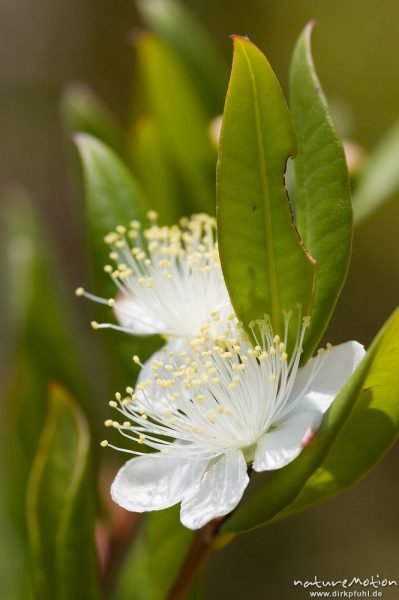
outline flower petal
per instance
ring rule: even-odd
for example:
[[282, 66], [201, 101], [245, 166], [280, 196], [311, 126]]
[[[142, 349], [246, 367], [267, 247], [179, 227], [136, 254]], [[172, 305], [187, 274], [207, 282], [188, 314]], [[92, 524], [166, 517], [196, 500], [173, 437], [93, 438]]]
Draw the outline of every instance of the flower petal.
[[362, 359], [365, 353], [364, 347], [356, 341], [350, 341], [334, 347], [321, 359], [324, 361], [320, 369], [308, 388], [306, 388], [308, 382], [317, 357], [310, 359], [306, 366], [299, 370], [291, 395], [293, 400], [303, 393], [303, 399], [301, 399], [290, 414], [298, 414], [306, 410], [319, 410], [322, 414], [326, 411], [343, 386], [355, 370]]
[[131, 333], [137, 335], [150, 335], [164, 332], [165, 325], [153, 316], [140, 301], [135, 298], [133, 294], [118, 294], [114, 306], [114, 313], [119, 323], [123, 326], [130, 330]]
[[320, 423], [322, 415], [318, 410], [304, 412], [290, 416], [280, 423], [276, 428], [262, 436], [259, 441], [257, 447], [253, 467], [255, 471], [262, 471], [278, 469], [286, 465], [297, 457], [307, 442], [308, 438]]
[[125, 509], [135, 512], [142, 512], [167, 508], [179, 502], [187, 491], [196, 483], [203, 474], [207, 465], [207, 461], [197, 461], [176, 457], [161, 456], [157, 454], [137, 457], [130, 460], [119, 470], [111, 487], [111, 495], [114, 501]]
[[237, 506], [249, 481], [245, 459], [241, 450], [232, 450], [225, 454], [214, 463], [209, 466], [201, 480], [184, 496], [181, 508], [181, 522], [190, 529], [198, 529], [215, 518], [228, 514]]

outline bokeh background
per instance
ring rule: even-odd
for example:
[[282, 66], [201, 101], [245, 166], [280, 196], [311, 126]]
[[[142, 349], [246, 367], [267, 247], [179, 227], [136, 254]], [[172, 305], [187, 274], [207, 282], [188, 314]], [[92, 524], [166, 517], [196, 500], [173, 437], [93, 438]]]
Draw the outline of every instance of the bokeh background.
[[[143, 24], [134, 3], [129, 0], [35, 0], [0, 0], [0, 119], [2, 132], [0, 138], [1, 198], [5, 205], [11, 203], [17, 187], [32, 196], [44, 223], [66, 284], [64, 289], [81, 330], [86, 332], [91, 309], [74, 301], [73, 288], [87, 280], [87, 266], [84, 259], [84, 226], [81, 217], [82, 190], [74, 154], [61, 121], [60, 100], [66, 85], [83, 80], [101, 97], [126, 129], [141, 93], [137, 83], [136, 62], [130, 39]], [[396, 0], [298, 1], [247, 0], [184, 0], [208, 31], [225, 62], [225, 79], [227, 84], [231, 54], [230, 33], [247, 34], [265, 53], [286, 90], [290, 57], [297, 36], [310, 18], [319, 19], [312, 44], [318, 73], [343, 133], [369, 151], [399, 117], [399, 4]], [[205, 597], [210, 600], [248, 598], [282, 600], [308, 597], [293, 587], [293, 579], [318, 577], [335, 578], [378, 575], [399, 579], [398, 447], [387, 455], [379, 466], [352, 490], [291, 519], [244, 536], [212, 558], [208, 572]], [[350, 273], [327, 335], [331, 343], [355, 338], [367, 345], [397, 304], [399, 295], [399, 253], [397, 239], [399, 216], [399, 192], [356, 229]], [[2, 319], [1, 332], [6, 342], [1, 353], [4, 375], [14, 365], [9, 348], [12, 334], [8, 319]], [[93, 370], [102, 358], [95, 335], [89, 331], [82, 342], [82, 362], [89, 351]], [[103, 414], [109, 384], [97, 381], [96, 411]], [[3, 280], [2, 315], [6, 314], [7, 285]], [[398, 589], [384, 592], [384, 598], [399, 598]]]

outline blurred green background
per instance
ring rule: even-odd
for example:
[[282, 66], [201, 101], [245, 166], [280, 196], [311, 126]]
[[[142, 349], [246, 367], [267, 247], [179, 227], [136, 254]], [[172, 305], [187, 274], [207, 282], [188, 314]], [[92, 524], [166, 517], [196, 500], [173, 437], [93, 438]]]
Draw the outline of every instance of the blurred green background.
[[[142, 23], [133, 2], [122, 0], [111, 3], [104, 0], [0, 0], [0, 36], [2, 48], [0, 59], [0, 108], [2, 131], [0, 138], [1, 199], [9, 203], [16, 184], [28, 190], [37, 205], [67, 281], [65, 292], [80, 322], [77, 331], [86, 332], [92, 308], [74, 301], [73, 288], [88, 280], [84, 257], [84, 228], [81, 217], [82, 189], [74, 174], [75, 162], [60, 119], [60, 98], [67, 83], [84, 80], [112, 109], [126, 129], [141, 97], [131, 39]], [[227, 85], [231, 55], [230, 33], [246, 34], [265, 52], [285, 90], [287, 85], [289, 61], [295, 41], [308, 19], [319, 19], [314, 35], [313, 51], [320, 79], [345, 135], [370, 150], [399, 116], [399, 3], [394, 0], [307, 1], [235, 0], [185, 0], [211, 35], [225, 62], [225, 77]], [[398, 579], [399, 522], [397, 465], [399, 456], [397, 447], [353, 490], [296, 517], [242, 537], [211, 559], [205, 598], [271, 598], [275, 600], [308, 597], [293, 587], [293, 579], [318, 577], [333, 578], [379, 575]], [[396, 243], [399, 218], [399, 193], [356, 229], [351, 271], [326, 337], [333, 343], [355, 338], [367, 345], [397, 304], [399, 295], [399, 251]], [[97, 395], [90, 408], [102, 415], [111, 385], [97, 379], [100, 356], [98, 334], [88, 333], [81, 342], [79, 362], [89, 362]], [[4, 344], [1, 356], [3, 367], [11, 363], [9, 344]], [[6, 341], [11, 339], [10, 324], [3, 318], [0, 331]], [[398, 598], [398, 590], [384, 592], [384, 598]], [[8, 289], [3, 289], [1, 302], [4, 315]], [[213, 108], [215, 117], [222, 109], [215, 101]], [[93, 443], [103, 438], [101, 430]]]

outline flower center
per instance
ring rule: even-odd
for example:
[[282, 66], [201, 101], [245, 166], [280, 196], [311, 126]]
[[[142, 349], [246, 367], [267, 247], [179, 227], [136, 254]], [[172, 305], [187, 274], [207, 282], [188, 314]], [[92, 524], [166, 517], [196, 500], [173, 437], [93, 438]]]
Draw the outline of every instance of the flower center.
[[[151, 376], [137, 385], [135, 390], [127, 389], [128, 396], [122, 400], [121, 394], [110, 404], [118, 409], [126, 420], [122, 424], [109, 420], [106, 424], [116, 427], [124, 435], [132, 440], [164, 453], [194, 458], [211, 459], [231, 449], [242, 449], [248, 462], [253, 461], [254, 449], [260, 437], [279, 422], [301, 398], [307, 389], [304, 385], [302, 396], [294, 397], [292, 392], [299, 366], [304, 334], [309, 324], [309, 319], [305, 317], [290, 357], [286, 351], [286, 343], [290, 318], [287, 314], [283, 340], [274, 333], [268, 318], [250, 324], [253, 336], [248, 336], [233, 318], [225, 333], [213, 342], [209, 336], [209, 325], [204, 325], [199, 335], [180, 352], [167, 351], [164, 360], [153, 360], [151, 367]], [[321, 361], [316, 361], [308, 386], [317, 372]], [[137, 450], [132, 450], [132, 454], [142, 454]]]

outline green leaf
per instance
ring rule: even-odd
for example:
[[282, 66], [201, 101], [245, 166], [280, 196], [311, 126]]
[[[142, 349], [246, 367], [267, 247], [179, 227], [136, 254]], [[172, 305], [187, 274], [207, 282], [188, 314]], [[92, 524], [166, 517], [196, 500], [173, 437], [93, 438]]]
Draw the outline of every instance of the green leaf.
[[399, 189], [399, 121], [397, 121], [389, 131], [384, 136], [377, 146], [370, 154], [360, 172], [353, 195], [353, 201], [354, 219], [356, 226], [367, 218], [385, 202], [389, 200]]
[[[86, 134], [78, 134], [75, 139], [82, 161], [86, 192], [86, 208], [89, 232], [90, 247], [97, 289], [101, 290], [100, 296], [113, 297], [116, 292], [115, 284], [103, 271], [104, 264], [109, 263], [109, 248], [104, 242], [104, 236], [111, 231], [119, 224], [127, 226], [132, 219], [136, 219], [147, 225], [146, 209], [146, 200], [140, 186], [126, 165], [113, 151], [100, 141]], [[116, 384], [122, 388], [131, 385], [135, 374], [131, 360], [132, 354], [139, 353], [144, 360], [159, 347], [160, 341], [156, 335], [144, 340], [109, 331], [100, 333], [108, 353], [108, 363]], [[100, 307], [96, 314], [100, 321], [108, 322], [114, 319], [109, 307]]]
[[185, 189], [186, 199], [190, 211], [200, 211], [214, 212], [214, 193], [213, 184], [216, 159], [208, 131], [208, 118], [194, 89], [177, 56], [168, 46], [151, 34], [142, 34], [136, 43], [138, 58], [151, 116], [155, 119], [166, 150], [176, 165]]
[[104, 242], [104, 236], [111, 231], [119, 224], [127, 226], [132, 219], [137, 219], [145, 223], [147, 205], [141, 188], [128, 168], [116, 154], [102, 142], [95, 138], [86, 134], [78, 134], [75, 138], [82, 163], [86, 192], [86, 202], [88, 222], [94, 256], [98, 257], [95, 264], [103, 265], [108, 253], [108, 249]]
[[313, 291], [314, 264], [303, 247], [293, 223], [289, 203], [284, 186], [284, 174], [287, 158], [295, 153], [295, 138], [286, 104], [277, 80], [264, 55], [246, 38], [235, 36], [233, 66], [226, 101], [220, 141], [217, 174], [217, 207], [219, 246], [224, 276], [235, 311], [244, 325], [269, 313], [275, 332], [284, 333], [284, 311], [294, 310], [299, 302], [307, 315], [309, 310]]
[[77, 405], [64, 389], [54, 383], [49, 390], [49, 401], [48, 412], [30, 475], [27, 496], [27, 516], [33, 563], [36, 597], [45, 600], [55, 598], [68, 600], [74, 597], [83, 597], [89, 599], [99, 598], [98, 567], [94, 539], [94, 522], [95, 486], [91, 476], [89, 432], [84, 416]]
[[122, 128], [114, 115], [111, 111], [102, 101], [86, 84], [80, 83], [74, 83], [67, 86], [62, 95], [61, 110], [62, 115], [67, 131], [71, 133], [86, 133], [95, 137], [122, 156], [124, 155], [124, 138]]
[[156, 210], [159, 214], [159, 222], [172, 225], [178, 221], [180, 216], [178, 203], [179, 195], [171, 164], [164, 150], [158, 126], [154, 119], [149, 117], [140, 117], [135, 123], [132, 135], [132, 157], [134, 168], [147, 196], [151, 201], [151, 208]]
[[179, 570], [193, 538], [193, 532], [182, 526], [179, 520], [179, 506], [175, 506], [169, 509], [148, 514], [143, 527], [130, 553], [125, 561], [116, 591], [113, 596], [114, 600], [131, 600], [133, 589], [135, 600], [164, 600]]
[[71, 388], [90, 418], [93, 430], [102, 416], [98, 406], [94, 412], [86, 374], [90, 372], [88, 367], [86, 347], [81, 344], [68, 300], [68, 295], [60, 278], [61, 270], [37, 213], [37, 205], [23, 188], [14, 185], [6, 189], [2, 205], [1, 267], [7, 293], [4, 321], [9, 327], [6, 333], [6, 355], [2, 362], [3, 378], [0, 428], [2, 475], [7, 483], [0, 489], [2, 552], [0, 560], [0, 577], [4, 597], [11, 600], [30, 598], [31, 576], [28, 560], [28, 550], [25, 511], [26, 486], [32, 462], [37, 450], [38, 441], [45, 417], [48, 379], [56, 379]]
[[352, 486], [372, 468], [381, 459], [397, 438], [399, 431], [399, 371], [398, 367], [399, 345], [399, 311], [395, 312], [379, 336], [378, 347], [364, 383], [363, 388], [345, 425], [340, 432], [324, 462], [314, 473], [294, 503], [287, 508], [278, 518], [285, 517], [304, 509], [327, 497], [338, 493]]
[[224, 93], [224, 64], [219, 53], [207, 31], [183, 2], [175, 0], [139, 0], [136, 4], [144, 21], [149, 28], [171, 47], [185, 64], [187, 72], [191, 75], [192, 81], [196, 85], [205, 105], [212, 114], [217, 114], [221, 111]]
[[62, 280], [60, 265], [56, 259], [54, 250], [47, 237], [34, 203], [25, 190], [17, 186], [7, 189], [2, 216], [5, 263], [2, 270], [5, 275], [8, 294], [7, 321], [10, 325], [10, 338], [8, 348], [27, 355], [39, 379], [45, 380], [53, 378], [70, 387], [87, 408], [87, 387], [81, 361], [76, 355], [76, 347], [80, 340], [70, 305], [67, 301], [68, 295]]
[[300, 37], [294, 51], [290, 74], [290, 107], [297, 140], [298, 154], [295, 161], [297, 188], [295, 211], [297, 227], [305, 244], [317, 263], [317, 273], [315, 294], [310, 327], [305, 336], [303, 361], [307, 360], [317, 347], [327, 326], [347, 274], [350, 259], [352, 235], [352, 211], [346, 162], [341, 141], [330, 116], [328, 106], [315, 71], [310, 48], [312, 25], [310, 22]]
[[326, 413], [321, 425], [311, 441], [298, 458], [284, 468], [274, 472], [269, 480], [248, 502], [243, 504], [222, 529], [231, 532], [240, 532], [259, 526], [297, 511], [353, 484], [375, 464], [392, 444], [399, 431], [399, 372], [397, 367], [399, 344], [399, 311], [396, 311], [375, 339], [365, 357]]

